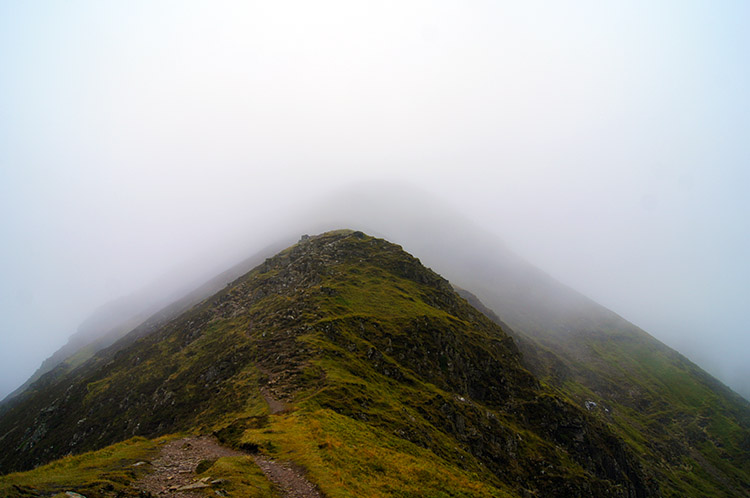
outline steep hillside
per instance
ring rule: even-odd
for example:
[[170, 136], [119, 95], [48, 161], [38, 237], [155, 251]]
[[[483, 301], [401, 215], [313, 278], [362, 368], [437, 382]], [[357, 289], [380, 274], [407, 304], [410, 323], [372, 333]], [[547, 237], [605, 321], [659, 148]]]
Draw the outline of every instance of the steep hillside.
[[132, 334], [65, 375], [44, 376], [5, 411], [0, 419], [0, 443], [7, 451], [0, 455], [1, 471], [23, 470], [67, 454], [93, 450], [136, 436], [151, 438], [179, 431], [216, 435], [227, 444], [298, 463], [327, 496], [610, 496], [635, 497], [659, 495], [659, 486], [634, 452], [612, 430], [608, 421], [576, 406], [543, 385], [521, 365], [520, 353], [510, 335], [454, 293], [449, 283], [395, 245], [357, 232], [341, 231], [304, 239], [235, 281], [214, 296], [147, 334]]
[[171, 290], [172, 294], [165, 294], [165, 288], [173, 288], [159, 281], [141, 291], [108, 303], [100, 307], [80, 325], [76, 333], [71, 336], [66, 344], [46, 359], [30, 378], [0, 402], [0, 415], [4, 405], [9, 403], [49, 371], [53, 377], [63, 375], [82, 364], [97, 352], [110, 346], [129, 333], [135, 331], [134, 336], [148, 334], [223, 288], [229, 283], [249, 271], [260, 263], [267, 257], [281, 250], [286, 245], [277, 243], [242, 261], [188, 291]]
[[[523, 353], [523, 364], [548, 385], [606, 423], [630, 445], [655, 474], [668, 496], [747, 496], [750, 492], [750, 404], [684, 357], [617, 315], [551, 279], [535, 268], [519, 263], [510, 272], [508, 267], [488, 265], [482, 277], [481, 296], [492, 310], [482, 305], [476, 297], [466, 291], [460, 293], [499, 324], [510, 323], [510, 331]], [[508, 285], [508, 281], [525, 285]]]

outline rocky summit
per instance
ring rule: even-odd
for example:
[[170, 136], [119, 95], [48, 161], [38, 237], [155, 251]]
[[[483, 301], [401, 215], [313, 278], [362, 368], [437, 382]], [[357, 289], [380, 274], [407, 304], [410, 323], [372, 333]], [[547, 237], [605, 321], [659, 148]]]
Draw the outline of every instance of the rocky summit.
[[[638, 441], [655, 428], [613, 418], [600, 399], [579, 403], [580, 384], [553, 383], [547, 376], [555, 354], [513, 331], [469, 292], [460, 297], [450, 283], [395, 244], [354, 231], [344, 230], [304, 238], [185, 312], [146, 332], [137, 329], [74, 369], [47, 373], [0, 409], [0, 471], [11, 474], [0, 477], [0, 495], [15, 497], [77, 493], [88, 498], [124, 496], [185, 496], [470, 497], [615, 497], [686, 496]], [[723, 492], [715, 496], [744, 496], [750, 489], [747, 459], [724, 459], [721, 475], [693, 467], [706, 489]], [[748, 428], [739, 423], [727, 428], [749, 443]], [[708, 420], [703, 427], [707, 439], [720, 431]], [[185, 471], [178, 479], [170, 474], [172, 467]], [[571, 369], [567, 355], [559, 368]]]

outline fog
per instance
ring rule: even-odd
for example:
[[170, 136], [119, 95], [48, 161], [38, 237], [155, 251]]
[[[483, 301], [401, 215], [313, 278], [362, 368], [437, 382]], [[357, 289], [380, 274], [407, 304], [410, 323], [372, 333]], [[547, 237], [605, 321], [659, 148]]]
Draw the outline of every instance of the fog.
[[[349, 2], [49, 2], [0, 3], [0, 398], [18, 386], [102, 304], [155, 286], [176, 295], [294, 232], [311, 232], [347, 222], [386, 234], [420, 237], [419, 225], [438, 226], [442, 217], [473, 226], [566, 284], [605, 305], [684, 354], [748, 398], [750, 391], [748, 300], [750, 293], [750, 166], [750, 70], [748, 66], [750, 3], [738, 1], [591, 2]], [[471, 247], [457, 257], [471, 258]]]

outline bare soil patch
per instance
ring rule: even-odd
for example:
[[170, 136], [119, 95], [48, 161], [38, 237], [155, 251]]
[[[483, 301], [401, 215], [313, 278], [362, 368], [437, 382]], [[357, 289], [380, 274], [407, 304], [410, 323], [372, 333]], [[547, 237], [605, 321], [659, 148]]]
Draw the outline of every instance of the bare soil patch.
[[[191, 498], [201, 496], [198, 489], [210, 486], [210, 478], [201, 483], [195, 469], [201, 461], [215, 459], [228, 456], [236, 456], [243, 455], [243, 453], [221, 446], [214, 438], [205, 436], [197, 436], [179, 439], [167, 442], [162, 448], [159, 457], [152, 461], [153, 471], [145, 476], [135, 483], [137, 489], [150, 493], [154, 496], [166, 496], [174, 498]], [[197, 490], [181, 489], [187, 486], [198, 486]]]
[[305, 476], [303, 470], [293, 464], [276, 462], [262, 455], [254, 455], [253, 459], [269, 480], [278, 486], [282, 492], [283, 498], [324, 498], [324, 496]]
[[[164, 444], [158, 457], [149, 463], [153, 466], [152, 472], [146, 475], [134, 484], [137, 489], [156, 497], [183, 498], [195, 498], [204, 496], [199, 490], [213, 486], [210, 476], [201, 477], [195, 472], [200, 462], [230, 456], [242, 456], [247, 454], [222, 446], [212, 437], [204, 436], [193, 436], [170, 441]], [[260, 454], [253, 454], [252, 458], [265, 475], [278, 489], [283, 498], [324, 498], [323, 494], [306, 478], [303, 470], [294, 464], [278, 462]]]

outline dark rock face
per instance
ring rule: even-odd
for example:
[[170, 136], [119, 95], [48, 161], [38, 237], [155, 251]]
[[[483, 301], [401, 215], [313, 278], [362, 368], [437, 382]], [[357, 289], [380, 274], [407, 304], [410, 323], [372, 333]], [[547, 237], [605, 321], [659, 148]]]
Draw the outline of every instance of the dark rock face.
[[[519, 349], [507, 333], [455, 293], [449, 283], [397, 246], [358, 232], [341, 231], [302, 239], [208, 299], [146, 336], [126, 338], [62, 378], [42, 378], [0, 418], [0, 444], [9, 450], [0, 455], [2, 472], [28, 468], [63, 455], [93, 449], [136, 435], [150, 437], [182, 430], [205, 430], [214, 420], [241, 413], [249, 398], [267, 396], [281, 403], [308, 402], [377, 426], [424, 447], [460, 467], [473, 465], [488, 469], [493, 478], [532, 496], [644, 497], [658, 495], [658, 488], [625, 445], [602, 422], [543, 387], [521, 364]], [[416, 416], [396, 413], [365, 390], [335, 382], [326, 372], [325, 364], [335, 365], [368, 385], [388, 393], [390, 402], [413, 411]], [[245, 428], [267, 423], [262, 417], [238, 416], [216, 434], [227, 443], [234, 443]]]

